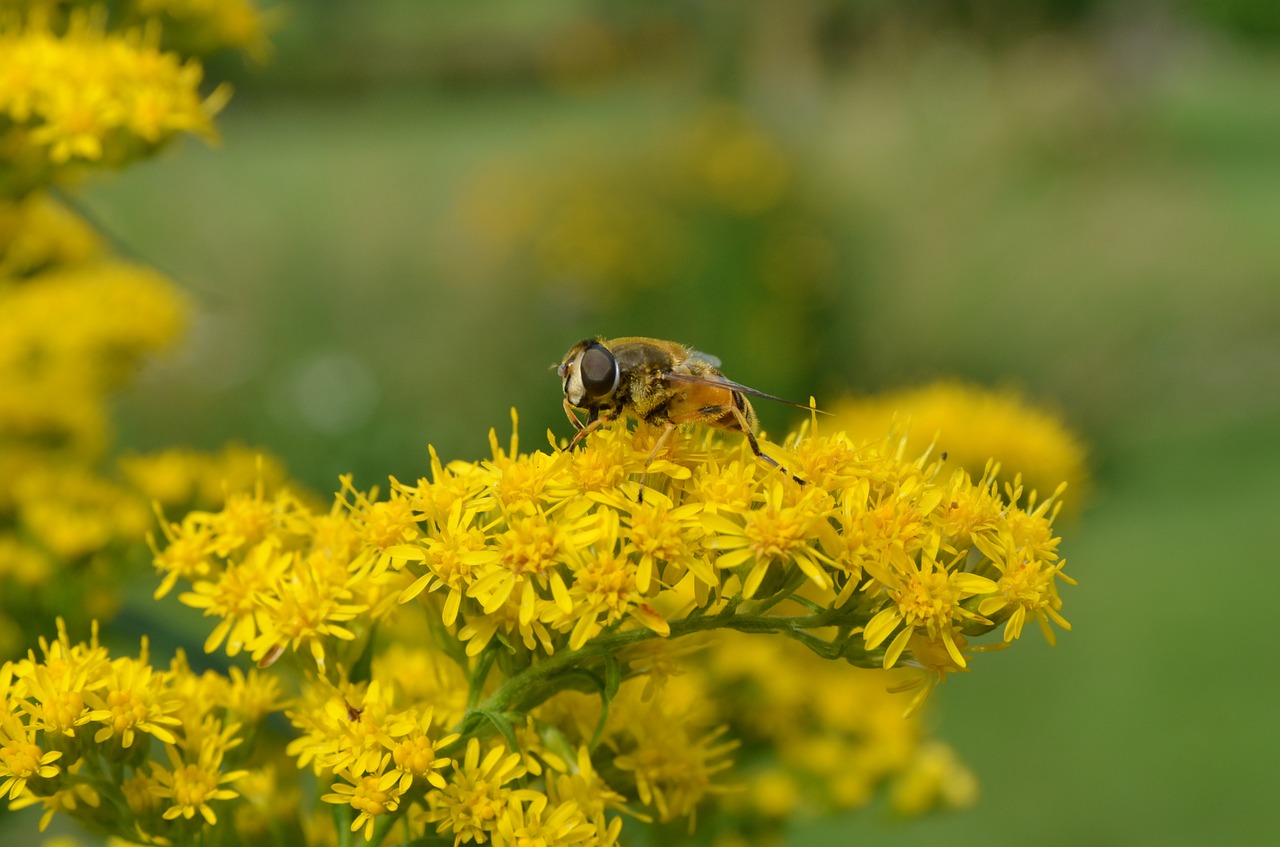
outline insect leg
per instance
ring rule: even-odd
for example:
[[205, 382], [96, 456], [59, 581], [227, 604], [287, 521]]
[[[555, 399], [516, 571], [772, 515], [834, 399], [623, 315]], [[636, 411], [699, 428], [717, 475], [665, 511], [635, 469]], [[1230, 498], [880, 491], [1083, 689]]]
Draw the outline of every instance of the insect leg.
[[582, 430], [584, 426], [582, 422], [573, 411], [573, 407], [566, 396], [563, 402], [563, 405], [566, 415], [576, 430]]
[[606, 418], [600, 417], [597, 410], [593, 409], [589, 415], [588, 422], [584, 425], [579, 422], [579, 426], [578, 431], [570, 442], [566, 449], [570, 451], [574, 449], [585, 437], [606, 422]]
[[668, 422], [665, 427], [662, 433], [656, 442], [645, 462], [645, 469], [641, 476], [639, 493], [637, 498], [639, 503], [643, 503], [643, 495], [645, 484], [647, 479], [648, 467], [669, 440], [671, 435], [676, 428], [676, 424]]
[[734, 416], [741, 432], [747, 440], [750, 448], [755, 456], [776, 468], [783, 473], [789, 476], [796, 482], [801, 485], [807, 484], [804, 480], [792, 474], [777, 461], [763, 452], [753, 431], [742, 411], [735, 406], [722, 407]]

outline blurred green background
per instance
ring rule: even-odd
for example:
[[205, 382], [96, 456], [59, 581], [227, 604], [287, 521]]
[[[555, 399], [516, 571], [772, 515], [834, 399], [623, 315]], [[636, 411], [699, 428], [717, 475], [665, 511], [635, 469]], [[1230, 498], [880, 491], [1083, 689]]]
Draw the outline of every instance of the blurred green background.
[[[1018, 387], [1061, 414], [1092, 443], [1096, 481], [1085, 512], [1060, 526], [1077, 588], [1065, 591], [1065, 613], [1075, 627], [1054, 650], [1034, 642], [982, 659], [937, 694], [938, 731], [974, 767], [984, 791], [975, 811], [898, 824], [875, 812], [797, 827], [793, 844], [1133, 844], [1270, 843], [1278, 837], [1279, 688], [1270, 670], [1279, 572], [1267, 551], [1280, 482], [1280, 8], [1255, 1], [899, 2], [444, 2], [327, 0], [289, 8], [271, 63], [258, 70], [231, 60], [209, 72], [236, 81], [218, 150], [192, 144], [85, 190], [82, 203], [127, 252], [168, 272], [188, 291], [198, 315], [186, 346], [142, 375], [117, 412], [126, 446], [255, 444], [280, 454], [298, 478], [325, 492], [347, 471], [363, 486], [426, 474], [428, 442], [447, 459], [485, 456], [490, 426], [505, 440], [514, 405], [527, 448], [569, 433], [551, 366], [583, 336], [639, 334], [675, 339], [722, 357], [728, 376], [773, 393], [822, 402], [947, 376]], [[793, 420], [786, 407], [760, 408], [765, 428], [780, 435]]]

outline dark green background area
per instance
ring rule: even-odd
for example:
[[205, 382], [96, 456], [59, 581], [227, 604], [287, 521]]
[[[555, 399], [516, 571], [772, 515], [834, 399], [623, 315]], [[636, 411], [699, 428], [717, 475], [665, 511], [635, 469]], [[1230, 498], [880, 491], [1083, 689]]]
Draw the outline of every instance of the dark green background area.
[[[1075, 627], [1051, 650], [1033, 629], [1013, 651], [984, 655], [937, 693], [936, 729], [977, 772], [984, 796], [974, 811], [897, 824], [874, 812], [797, 826], [793, 843], [1151, 845], [1271, 843], [1277, 836], [1278, 686], [1271, 668], [1280, 573], [1270, 548], [1280, 490], [1280, 57], [1269, 40], [1276, 22], [1242, 4], [1150, 4], [1142, 15], [1100, 3], [1037, 3], [1015, 24], [994, 24], [1008, 4], [959, 4], [965, 15], [926, 2], [890, 16], [882, 4], [800, 3], [780, 18], [763, 4], [663, 3], [644, 13], [617, 4], [551, 3], [534, 13], [521, 4], [326, 4], [295, 12], [271, 66], [237, 76], [218, 150], [192, 143], [80, 192], [81, 203], [130, 253], [172, 275], [194, 304], [194, 329], [182, 349], [143, 373], [118, 407], [123, 442], [141, 448], [245, 441], [280, 454], [298, 478], [325, 492], [347, 471], [365, 486], [426, 474], [429, 442], [446, 458], [483, 458], [491, 426], [505, 442], [514, 405], [526, 447], [569, 432], [552, 366], [573, 342], [590, 335], [644, 334], [676, 339], [720, 356], [730, 376], [771, 393], [820, 400], [951, 376], [1020, 388], [1062, 414], [1092, 445], [1096, 479], [1086, 511], [1060, 525], [1076, 588], [1064, 588], [1065, 614]], [[619, 209], [656, 208], [679, 234], [681, 249], [670, 278], [642, 284], [616, 278], [556, 279], [521, 261], [498, 264], [459, 228], [459, 210], [494, 168], [548, 184], [623, 185]], [[779, 208], [758, 216], [727, 213], [699, 199], [671, 205], [682, 189], [649, 169], [680, 129], [724, 102], [734, 103], [788, 156], [790, 187]], [[760, 246], [781, 231], [815, 246], [775, 278], [761, 273]], [[793, 420], [785, 407], [760, 408], [766, 428], [779, 435]]]

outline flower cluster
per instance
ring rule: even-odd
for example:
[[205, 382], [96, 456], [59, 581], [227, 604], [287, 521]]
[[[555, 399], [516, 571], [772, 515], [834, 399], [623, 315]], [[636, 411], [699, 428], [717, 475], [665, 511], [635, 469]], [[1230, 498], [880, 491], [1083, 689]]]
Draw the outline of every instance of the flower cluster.
[[[889, 781], [904, 811], [968, 802], [972, 784], [944, 748], [922, 746], [918, 725], [903, 720], [947, 674], [969, 669], [981, 635], [1000, 629], [1000, 644], [1018, 639], [1027, 620], [1066, 627], [1056, 584], [1066, 580], [1053, 527], [1062, 489], [1042, 500], [1013, 483], [1000, 490], [993, 465], [978, 479], [926, 456], [908, 456], [900, 435], [856, 442], [843, 433], [795, 435], [779, 458], [804, 484], [754, 459], [744, 444], [706, 432], [682, 433], [649, 462], [658, 432], [616, 424], [592, 434], [581, 450], [520, 452], [516, 435], [505, 448], [491, 435], [491, 459], [443, 464], [433, 451], [430, 476], [366, 494], [345, 479], [332, 508], [320, 512], [286, 491], [237, 494], [219, 511], [198, 511], [164, 527], [167, 544], [156, 554], [165, 592], [182, 581], [180, 601], [217, 619], [205, 648], [303, 669], [303, 695], [288, 715], [300, 734], [288, 750], [330, 786], [324, 800], [349, 809], [350, 827], [378, 841], [399, 821], [413, 834], [431, 827], [459, 843], [518, 840], [524, 832], [555, 833], [564, 843], [611, 843], [621, 814], [636, 820], [689, 820], [727, 786], [721, 777], [741, 739], [777, 748], [784, 780], [822, 779], [828, 787], [820, 806], [858, 806]], [[786, 675], [805, 663], [765, 646], [754, 665], [742, 643], [703, 642], [714, 631], [789, 639], [815, 661], [838, 660], [854, 666], [822, 693]], [[693, 707], [710, 689], [758, 687], [783, 726], [770, 733], [763, 712]], [[378, 658], [388, 642], [424, 645], [396, 661], [416, 669], [404, 674]], [[816, 738], [844, 738], [856, 767]], [[884, 693], [889, 688], [917, 693], [906, 700]]]
[[73, 631], [86, 632], [89, 618], [107, 619], [114, 614], [124, 564], [145, 565], [145, 538], [153, 523], [153, 503], [175, 510], [221, 506], [228, 491], [279, 484], [284, 474], [277, 464], [234, 446], [212, 455], [177, 449], [104, 462], [110, 441], [107, 411], [111, 392], [127, 381], [145, 359], [172, 344], [185, 325], [186, 307], [169, 280], [147, 268], [113, 260], [82, 220], [41, 192], [16, 202], [0, 202], [0, 657], [16, 655], [27, 633], [62, 614]]
[[277, 14], [262, 11], [250, 0], [127, 0], [124, 12], [129, 19], [145, 23], [153, 20], [161, 26], [165, 42], [184, 54], [206, 56], [227, 49], [239, 50], [257, 61], [264, 60], [271, 50], [267, 37], [274, 26]]
[[149, 357], [173, 344], [185, 326], [187, 307], [170, 280], [148, 268], [114, 258], [94, 229], [46, 190], [83, 165], [118, 167], [157, 150], [178, 133], [213, 134], [211, 118], [227, 95], [223, 88], [201, 95], [202, 69], [195, 59], [161, 48], [159, 21], [166, 18], [166, 37], [210, 31], [220, 21], [239, 35], [220, 39], [223, 46], [247, 46], [261, 39], [261, 17], [244, 3], [140, 2], [113, 4], [109, 14], [101, 4], [23, 0], [9, 4], [0, 20], [0, 302], [0, 657], [17, 655], [28, 633], [63, 615], [71, 632], [87, 633], [89, 619], [113, 617], [127, 568], [143, 566], [154, 504], [178, 510], [222, 505], [228, 492], [257, 484], [272, 487], [284, 474], [273, 464], [234, 447], [210, 457], [184, 450], [124, 458], [118, 465], [110, 454], [109, 399]]
[[202, 66], [159, 48], [157, 30], [133, 30], [120, 34], [106, 31], [102, 15], [74, 12], [64, 28], [56, 30], [46, 16], [33, 12], [24, 23], [0, 22], [0, 126], [7, 152], [0, 175], [0, 195], [18, 197], [45, 183], [66, 166], [87, 163], [116, 167], [149, 154], [178, 134], [189, 133], [213, 137], [212, 119], [230, 94], [226, 88], [217, 88], [207, 96], [201, 95]]
[[40, 656], [32, 651], [26, 659], [0, 665], [0, 795], [9, 799], [9, 808], [43, 807], [42, 830], [56, 811], [72, 814], [100, 828], [143, 843], [182, 843], [203, 826], [217, 824], [226, 802], [240, 796], [234, 785], [243, 780], [270, 778], [252, 760], [250, 740], [267, 715], [282, 708], [278, 680], [254, 671], [225, 676], [193, 673], [181, 653], [163, 670], [152, 666], [145, 638], [139, 657], [111, 657], [95, 635], [86, 643], [72, 643], [60, 622], [58, 639], [40, 642]]
[[926, 738], [921, 720], [903, 718], [903, 698], [892, 690], [911, 680], [911, 671], [857, 668], [829, 662], [794, 641], [731, 633], [715, 638], [688, 660], [685, 680], [699, 688], [698, 699], [713, 709], [743, 746], [735, 757], [746, 774], [745, 791], [725, 794], [713, 826], [738, 833], [745, 843], [766, 843], [771, 836], [781, 837], [790, 821], [799, 816], [862, 808], [886, 791], [894, 811], [906, 815], [969, 806], [976, 797], [976, 780], [943, 742]]

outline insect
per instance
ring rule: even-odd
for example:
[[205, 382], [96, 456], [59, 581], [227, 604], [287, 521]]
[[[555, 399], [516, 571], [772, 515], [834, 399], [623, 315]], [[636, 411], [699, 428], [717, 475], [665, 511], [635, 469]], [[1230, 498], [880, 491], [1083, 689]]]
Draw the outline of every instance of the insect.
[[[807, 409], [811, 407], [770, 395], [729, 380], [719, 372], [720, 360], [674, 342], [644, 337], [626, 337], [609, 340], [599, 338], [580, 341], [567, 352], [557, 371], [563, 382], [565, 412], [577, 431], [568, 448], [572, 449], [596, 428], [625, 412], [646, 423], [666, 426], [645, 463], [651, 462], [679, 424], [696, 423], [744, 435], [755, 456], [787, 474], [777, 461], [761, 451], [757, 438], [759, 422], [747, 396], [763, 398]], [[575, 412], [575, 408], [588, 412], [585, 424]], [[792, 476], [801, 485], [805, 481]]]

